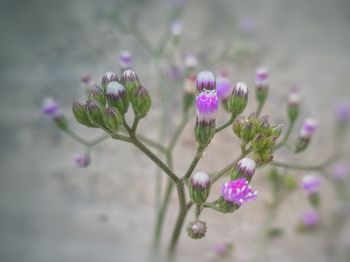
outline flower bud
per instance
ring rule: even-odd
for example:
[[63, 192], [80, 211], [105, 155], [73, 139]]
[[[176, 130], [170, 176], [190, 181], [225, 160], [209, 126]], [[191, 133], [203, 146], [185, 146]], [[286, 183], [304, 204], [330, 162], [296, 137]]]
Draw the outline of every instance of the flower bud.
[[190, 76], [186, 78], [184, 85], [183, 105], [184, 112], [187, 112], [191, 107], [194, 103], [195, 97], [195, 92], [196, 94], [195, 87], [196, 78], [194, 75], [190, 75]]
[[119, 80], [116, 74], [112, 72], [109, 72], [105, 73], [105, 74], [102, 79], [102, 85], [101, 83], [103, 91], [106, 92], [107, 88], [107, 86], [110, 82], [114, 82], [119, 81]]
[[204, 221], [196, 220], [197, 221], [190, 222], [186, 229], [189, 237], [193, 239], [199, 239], [204, 237], [206, 233], [206, 224]]
[[88, 100], [86, 104], [86, 109], [90, 122], [97, 126], [102, 127], [104, 127], [103, 116], [103, 109], [100, 105], [96, 100]]
[[115, 133], [115, 132], [119, 131], [120, 128], [122, 123], [122, 118], [120, 114], [115, 107], [109, 107], [105, 109], [103, 115], [104, 126], [110, 131]]
[[246, 84], [242, 82], [238, 82], [235, 86], [233, 90], [231, 95], [230, 100], [228, 103], [228, 108], [231, 113], [237, 116], [243, 112], [247, 104], [248, 100], [248, 89]]
[[73, 103], [72, 108], [73, 114], [75, 118], [79, 123], [84, 125], [88, 127], [96, 127], [90, 120], [86, 110], [86, 105], [83, 103], [79, 101], [75, 100]]
[[316, 124], [315, 120], [311, 119], [306, 119], [303, 124], [298, 140], [296, 146], [296, 153], [301, 152], [305, 150], [309, 144], [313, 135], [316, 130], [316, 128], [317, 124]]
[[271, 135], [276, 138], [276, 139], [280, 137], [281, 134], [284, 126], [283, 124], [279, 124], [281, 125], [273, 126], [271, 129]]
[[123, 51], [120, 56], [120, 67], [122, 72], [130, 68], [131, 68], [132, 61], [132, 57], [130, 52], [128, 51]]
[[74, 156], [74, 162], [76, 166], [82, 168], [87, 167], [90, 163], [90, 158], [87, 154], [83, 154], [77, 153]]
[[192, 74], [194, 70], [195, 70], [198, 65], [198, 60], [196, 56], [194, 54], [190, 53], [186, 55], [184, 59], [184, 65], [187, 72], [187, 74]]
[[196, 86], [197, 94], [203, 91], [208, 90], [215, 90], [216, 88], [215, 78], [213, 73], [209, 71], [202, 71], [197, 75]]
[[255, 161], [249, 158], [242, 158], [237, 164], [235, 168], [230, 177], [232, 181], [242, 177], [248, 180], [248, 182], [250, 181], [255, 171], [256, 165]]
[[289, 121], [292, 123], [298, 118], [299, 114], [299, 109], [300, 97], [299, 90], [295, 87], [291, 89], [288, 96], [288, 113]]
[[90, 74], [85, 74], [83, 75], [82, 75], [80, 79], [82, 83], [88, 86], [90, 86], [92, 83], [92, 79]]
[[257, 191], [252, 189], [249, 183], [246, 179], [242, 177], [237, 179], [233, 181], [226, 182], [221, 188], [221, 194], [224, 200], [228, 202], [233, 203], [239, 206], [243, 205], [246, 202], [251, 200], [255, 200], [257, 196]]
[[121, 83], [126, 87], [130, 99], [133, 94], [134, 90], [136, 90], [140, 85], [140, 83], [137, 75], [132, 69], [128, 69], [122, 73], [121, 79]]
[[131, 101], [135, 115], [136, 118], [142, 118], [146, 116], [151, 106], [151, 98], [146, 89], [141, 85], [134, 91], [133, 96], [131, 96]]
[[320, 219], [319, 215], [317, 211], [311, 210], [313, 211], [308, 211], [304, 213], [301, 219], [298, 229], [301, 232], [308, 231], [317, 229], [320, 223]]
[[321, 180], [318, 176], [314, 175], [308, 175], [304, 177], [303, 178], [301, 184], [301, 185], [308, 195], [309, 201], [312, 206], [317, 207], [318, 207], [320, 203], [320, 199], [319, 190], [321, 184]]
[[106, 103], [106, 101], [105, 97], [104, 92], [99, 86], [95, 85], [91, 87], [88, 96], [88, 100], [94, 100], [98, 102], [102, 108], [104, 108]]
[[243, 116], [238, 116], [235, 120], [233, 124], [233, 131], [236, 135], [237, 137], [241, 138], [241, 135], [243, 127], [245, 126], [246, 120]]
[[116, 107], [118, 110], [122, 115], [126, 113], [128, 109], [129, 105], [129, 98], [126, 90], [124, 86], [121, 84], [117, 82], [110, 82], [107, 86], [106, 96], [107, 98], [107, 102], [110, 107]]
[[197, 96], [196, 101], [197, 115], [195, 129], [195, 134], [197, 143], [202, 147], [206, 147], [209, 144], [215, 133], [215, 123], [216, 115], [218, 108], [218, 99], [215, 91], [206, 91], [202, 92]]
[[256, 98], [259, 103], [262, 104], [264, 103], [267, 97], [268, 93], [268, 72], [266, 68], [258, 68], [256, 71]]
[[192, 175], [190, 179], [189, 188], [190, 195], [192, 200], [195, 204], [200, 205], [204, 203], [207, 199], [209, 195], [210, 189], [210, 177], [204, 172], [197, 172]]
[[242, 140], [246, 143], [247, 143], [253, 140], [255, 136], [256, 132], [255, 128], [253, 123], [249, 122], [246, 122], [244, 126], [241, 131], [241, 135], [240, 136]]

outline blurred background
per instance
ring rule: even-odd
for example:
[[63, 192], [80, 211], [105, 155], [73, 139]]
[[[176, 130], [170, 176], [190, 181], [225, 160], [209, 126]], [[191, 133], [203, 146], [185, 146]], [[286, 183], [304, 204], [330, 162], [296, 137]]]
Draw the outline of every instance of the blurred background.
[[[92, 164], [84, 169], [74, 166], [73, 155], [84, 151], [83, 147], [57, 130], [53, 122], [40, 112], [43, 97], [51, 96], [59, 101], [73, 129], [87, 139], [95, 138], [100, 132], [79, 125], [74, 121], [71, 111], [72, 99], [84, 96], [86, 88], [80, 81], [81, 76], [89, 74], [97, 84], [106, 71], [120, 72], [120, 55], [126, 49], [132, 54], [133, 66], [143, 84], [149, 89], [153, 99], [152, 110], [139, 126], [143, 134], [156, 139], [163, 135], [166, 142], [181, 119], [183, 82], [167, 71], [170, 64], [155, 61], [129, 28], [137, 28], [151, 45], [156, 45], [168, 31], [175, 19], [183, 24], [174, 62], [180, 62], [185, 54], [192, 53], [198, 57], [198, 70], [227, 71], [232, 82], [245, 81], [252, 93], [247, 112], [255, 110], [256, 104], [253, 98], [255, 71], [258, 66], [267, 66], [270, 74], [270, 95], [264, 113], [269, 114], [271, 122], [284, 123], [286, 118], [286, 99], [290, 87], [299, 86], [302, 98], [302, 112], [291, 141], [294, 141], [304, 118], [311, 117], [318, 121], [318, 130], [307, 152], [294, 156], [282, 148], [274, 159], [309, 164], [319, 163], [331, 156], [335, 121], [334, 108], [338, 103], [350, 100], [350, 2], [346, 0], [299, 0], [291, 1], [269, 0], [260, 1], [198, 0], [93, 1], [73, 0], [51, 1], [37, 0], [19, 1], [1, 0], [0, 6], [1, 49], [0, 54], [0, 123], [1, 127], [0, 146], [0, 260], [8, 262], [17, 261], [35, 262], [48, 261], [145, 261], [151, 245], [155, 205], [154, 182], [156, 167], [135, 148], [121, 142], [108, 140], [95, 147], [91, 156]], [[266, 216], [266, 205], [272, 197], [263, 168], [255, 176], [253, 185], [259, 192], [259, 198], [233, 214], [223, 215], [205, 209], [202, 219], [207, 222], [208, 229], [206, 238], [194, 242], [183, 232], [178, 249], [179, 261], [334, 261], [334, 244], [344, 252], [350, 252], [350, 227], [347, 218], [339, 233], [328, 230], [338, 209], [336, 191], [328, 179], [323, 179], [321, 212], [324, 228], [311, 234], [300, 234], [294, 230], [300, 217], [309, 208], [304, 192], [296, 190], [288, 196], [277, 212], [273, 225], [284, 230], [282, 234], [268, 241], [264, 258], [256, 258], [258, 236]], [[239, 153], [239, 144], [229, 127], [214, 139], [196, 170], [218, 171]], [[180, 173], [185, 171], [195, 151], [193, 128], [195, 118], [191, 118], [175, 150], [175, 169]], [[164, 249], [169, 238], [177, 212], [177, 199], [174, 194], [164, 233]], [[232, 242], [236, 248], [227, 258], [219, 258], [213, 247], [222, 242]], [[161, 67], [165, 76], [159, 84], [156, 65]], [[217, 122], [224, 122], [228, 115], [220, 111]], [[292, 172], [298, 182], [306, 172]], [[219, 185], [213, 188], [213, 200], [219, 191]], [[188, 220], [194, 217], [190, 212]]]

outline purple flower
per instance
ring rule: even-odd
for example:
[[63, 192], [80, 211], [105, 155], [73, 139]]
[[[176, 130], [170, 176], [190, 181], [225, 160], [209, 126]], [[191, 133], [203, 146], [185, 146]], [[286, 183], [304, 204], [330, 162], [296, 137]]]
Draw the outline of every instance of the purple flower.
[[249, 158], [243, 158], [237, 163], [236, 168], [236, 170], [241, 174], [250, 177], [254, 174], [256, 166], [256, 165], [255, 161]]
[[204, 90], [215, 90], [216, 88], [215, 78], [213, 73], [209, 71], [201, 71], [197, 76], [196, 85], [198, 93]]
[[222, 186], [221, 191], [222, 196], [226, 201], [236, 203], [234, 204], [240, 205], [239, 206], [248, 201], [256, 199], [257, 195], [257, 191], [252, 189], [248, 182], [245, 178], [240, 178], [233, 181], [230, 181], [226, 183]]
[[215, 121], [216, 115], [218, 109], [219, 103], [216, 91], [204, 91], [199, 94], [196, 98], [197, 118], [198, 123], [202, 123], [206, 124]]
[[319, 190], [321, 184], [321, 180], [319, 176], [313, 175], [308, 175], [304, 177], [303, 178], [301, 184], [301, 185], [306, 192], [311, 193], [317, 193]]
[[232, 86], [228, 77], [224, 76], [219, 76], [216, 80], [217, 95], [220, 100], [228, 100], [232, 92], [233, 87]]
[[319, 219], [319, 214], [315, 211], [307, 211], [309, 212], [305, 212], [302, 217], [302, 224], [307, 228], [312, 228], [316, 227], [319, 223], [320, 217]]
[[88, 156], [84, 154], [76, 153], [74, 156], [74, 162], [77, 167], [85, 167], [89, 165], [90, 161]]
[[256, 70], [256, 84], [257, 88], [259, 88], [263, 89], [267, 87], [268, 83], [268, 72], [267, 68], [261, 67]]
[[121, 53], [120, 60], [120, 65], [122, 69], [126, 69], [131, 67], [132, 61], [132, 56], [130, 52], [128, 51], [124, 51]]
[[350, 104], [345, 102], [340, 104], [335, 108], [335, 110], [336, 116], [339, 122], [341, 122], [346, 123], [350, 121]]
[[59, 117], [61, 114], [60, 110], [60, 106], [58, 102], [52, 98], [48, 97], [43, 99], [42, 110], [42, 112], [50, 117], [55, 118]]
[[227, 245], [224, 243], [219, 243], [214, 246], [214, 250], [216, 254], [221, 255], [225, 254], [227, 250]]
[[342, 163], [338, 163], [333, 166], [332, 167], [331, 171], [332, 177], [336, 180], [342, 181], [348, 177], [349, 177], [350, 173], [350, 166], [348, 164]]
[[169, 75], [174, 79], [181, 79], [183, 76], [183, 69], [181, 67], [177, 66], [172, 66], [169, 71]]
[[303, 138], [311, 138], [314, 133], [316, 130], [317, 124], [315, 120], [313, 119], [306, 119], [303, 124], [300, 135]]

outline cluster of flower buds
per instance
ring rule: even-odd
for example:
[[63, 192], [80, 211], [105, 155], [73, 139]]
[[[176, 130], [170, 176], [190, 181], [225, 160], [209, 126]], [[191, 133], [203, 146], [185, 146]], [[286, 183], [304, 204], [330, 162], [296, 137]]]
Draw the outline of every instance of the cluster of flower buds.
[[236, 119], [233, 125], [233, 131], [242, 141], [245, 144], [251, 143], [252, 148], [254, 153], [254, 160], [258, 165], [265, 164], [271, 161], [273, 158], [272, 154], [276, 141], [281, 134], [282, 130], [282, 125], [277, 125], [271, 126], [268, 117], [264, 116], [259, 118], [258, 119], [254, 113], [247, 118], [241, 116]]
[[57, 126], [58, 127], [61, 129], [66, 129], [68, 124], [67, 121], [61, 112], [60, 104], [55, 100], [53, 98], [47, 97], [48, 98], [44, 98], [42, 106], [42, 112], [46, 115], [53, 119]]
[[307, 194], [311, 205], [316, 208], [319, 206], [320, 202], [319, 190], [321, 185], [321, 180], [319, 176], [315, 175], [308, 175], [302, 178], [301, 186]]
[[297, 87], [292, 87], [288, 95], [288, 117], [290, 122], [293, 123], [295, 122], [299, 115], [300, 94]]
[[256, 77], [255, 81], [256, 89], [256, 98], [259, 103], [262, 104], [266, 101], [268, 94], [268, 72], [266, 68], [261, 67], [256, 70]]
[[304, 122], [297, 141], [295, 151], [297, 153], [304, 151], [308, 146], [314, 133], [315, 133], [317, 124], [316, 124], [315, 120], [311, 119], [306, 119]]
[[133, 70], [129, 69], [124, 71], [120, 81], [115, 73], [109, 72], [104, 75], [102, 79], [102, 88], [97, 85], [94, 85], [89, 92], [86, 103], [75, 101], [72, 106], [73, 114], [78, 122], [88, 127], [99, 127], [111, 133], [115, 133], [118, 132], [121, 126], [123, 116], [128, 110], [130, 102], [136, 117], [140, 119], [148, 114], [151, 104], [151, 99], [147, 91], [140, 83], [136, 74]]
[[196, 140], [200, 147], [205, 148], [209, 144], [215, 133], [215, 124], [216, 116], [219, 104], [219, 101], [217, 96], [215, 79], [213, 73], [208, 71], [204, 71], [197, 74], [196, 89], [197, 93], [196, 102], [197, 115], [195, 129], [195, 134]]

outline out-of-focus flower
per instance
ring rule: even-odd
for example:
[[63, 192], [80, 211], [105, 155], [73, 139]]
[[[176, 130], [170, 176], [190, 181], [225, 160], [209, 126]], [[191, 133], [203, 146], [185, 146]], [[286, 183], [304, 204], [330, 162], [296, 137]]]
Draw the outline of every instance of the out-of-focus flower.
[[48, 116], [53, 118], [57, 118], [57, 117], [61, 116], [60, 107], [59, 103], [57, 101], [50, 97], [48, 97], [43, 99], [42, 110], [42, 112]]
[[344, 123], [348, 123], [350, 120], [350, 104], [345, 102], [336, 106], [335, 110], [336, 116], [339, 122]]
[[258, 89], [266, 89], [268, 86], [268, 76], [269, 76], [267, 68], [263, 67], [261, 67], [256, 70], [256, 79], [255, 81], [257, 90]]
[[74, 162], [76, 166], [82, 168], [88, 166], [90, 164], [90, 160], [88, 156], [86, 154], [76, 153], [74, 156]]
[[227, 101], [229, 98], [232, 92], [233, 87], [232, 86], [228, 77], [223, 75], [221, 75], [217, 77], [216, 81], [217, 95], [221, 102], [222, 101]]
[[180, 37], [182, 33], [183, 27], [182, 28], [182, 23], [179, 21], [175, 21], [171, 23], [171, 29], [170, 27], [171, 34], [175, 37]]
[[122, 52], [120, 56], [120, 66], [122, 70], [123, 71], [132, 67], [132, 56], [130, 52], [125, 50], [125, 51]]
[[192, 53], [188, 53], [185, 57], [184, 60], [184, 64], [186, 69], [195, 69], [198, 65], [198, 59], [196, 55]]
[[299, 113], [300, 95], [299, 89], [297, 87], [293, 87], [289, 92], [288, 97], [288, 115], [290, 122], [295, 122], [295, 121], [298, 117]]
[[304, 190], [309, 193], [316, 193], [318, 192], [321, 185], [321, 180], [319, 176], [315, 175], [306, 175], [308, 176], [304, 176], [302, 180], [301, 185]]
[[307, 211], [309, 212], [305, 212], [302, 217], [302, 225], [306, 228], [314, 228], [318, 226], [320, 221], [320, 220], [318, 212], [314, 211]]
[[239, 206], [243, 204], [248, 201], [256, 199], [257, 195], [257, 191], [252, 189], [252, 187], [250, 186], [248, 181], [244, 178], [239, 178], [235, 180], [227, 182], [222, 186], [221, 190], [221, 194], [225, 201], [232, 202]]
[[81, 82], [86, 85], [91, 85], [92, 81], [91, 75], [89, 74], [85, 74], [81, 76]]
[[312, 137], [316, 130], [317, 124], [315, 120], [313, 119], [306, 119], [303, 124], [300, 134], [300, 137], [305, 138], [310, 138]]
[[331, 174], [334, 179], [339, 181], [343, 181], [344, 180], [350, 176], [350, 167], [348, 164], [344, 163], [338, 163], [334, 165], [333, 165], [331, 169]]

